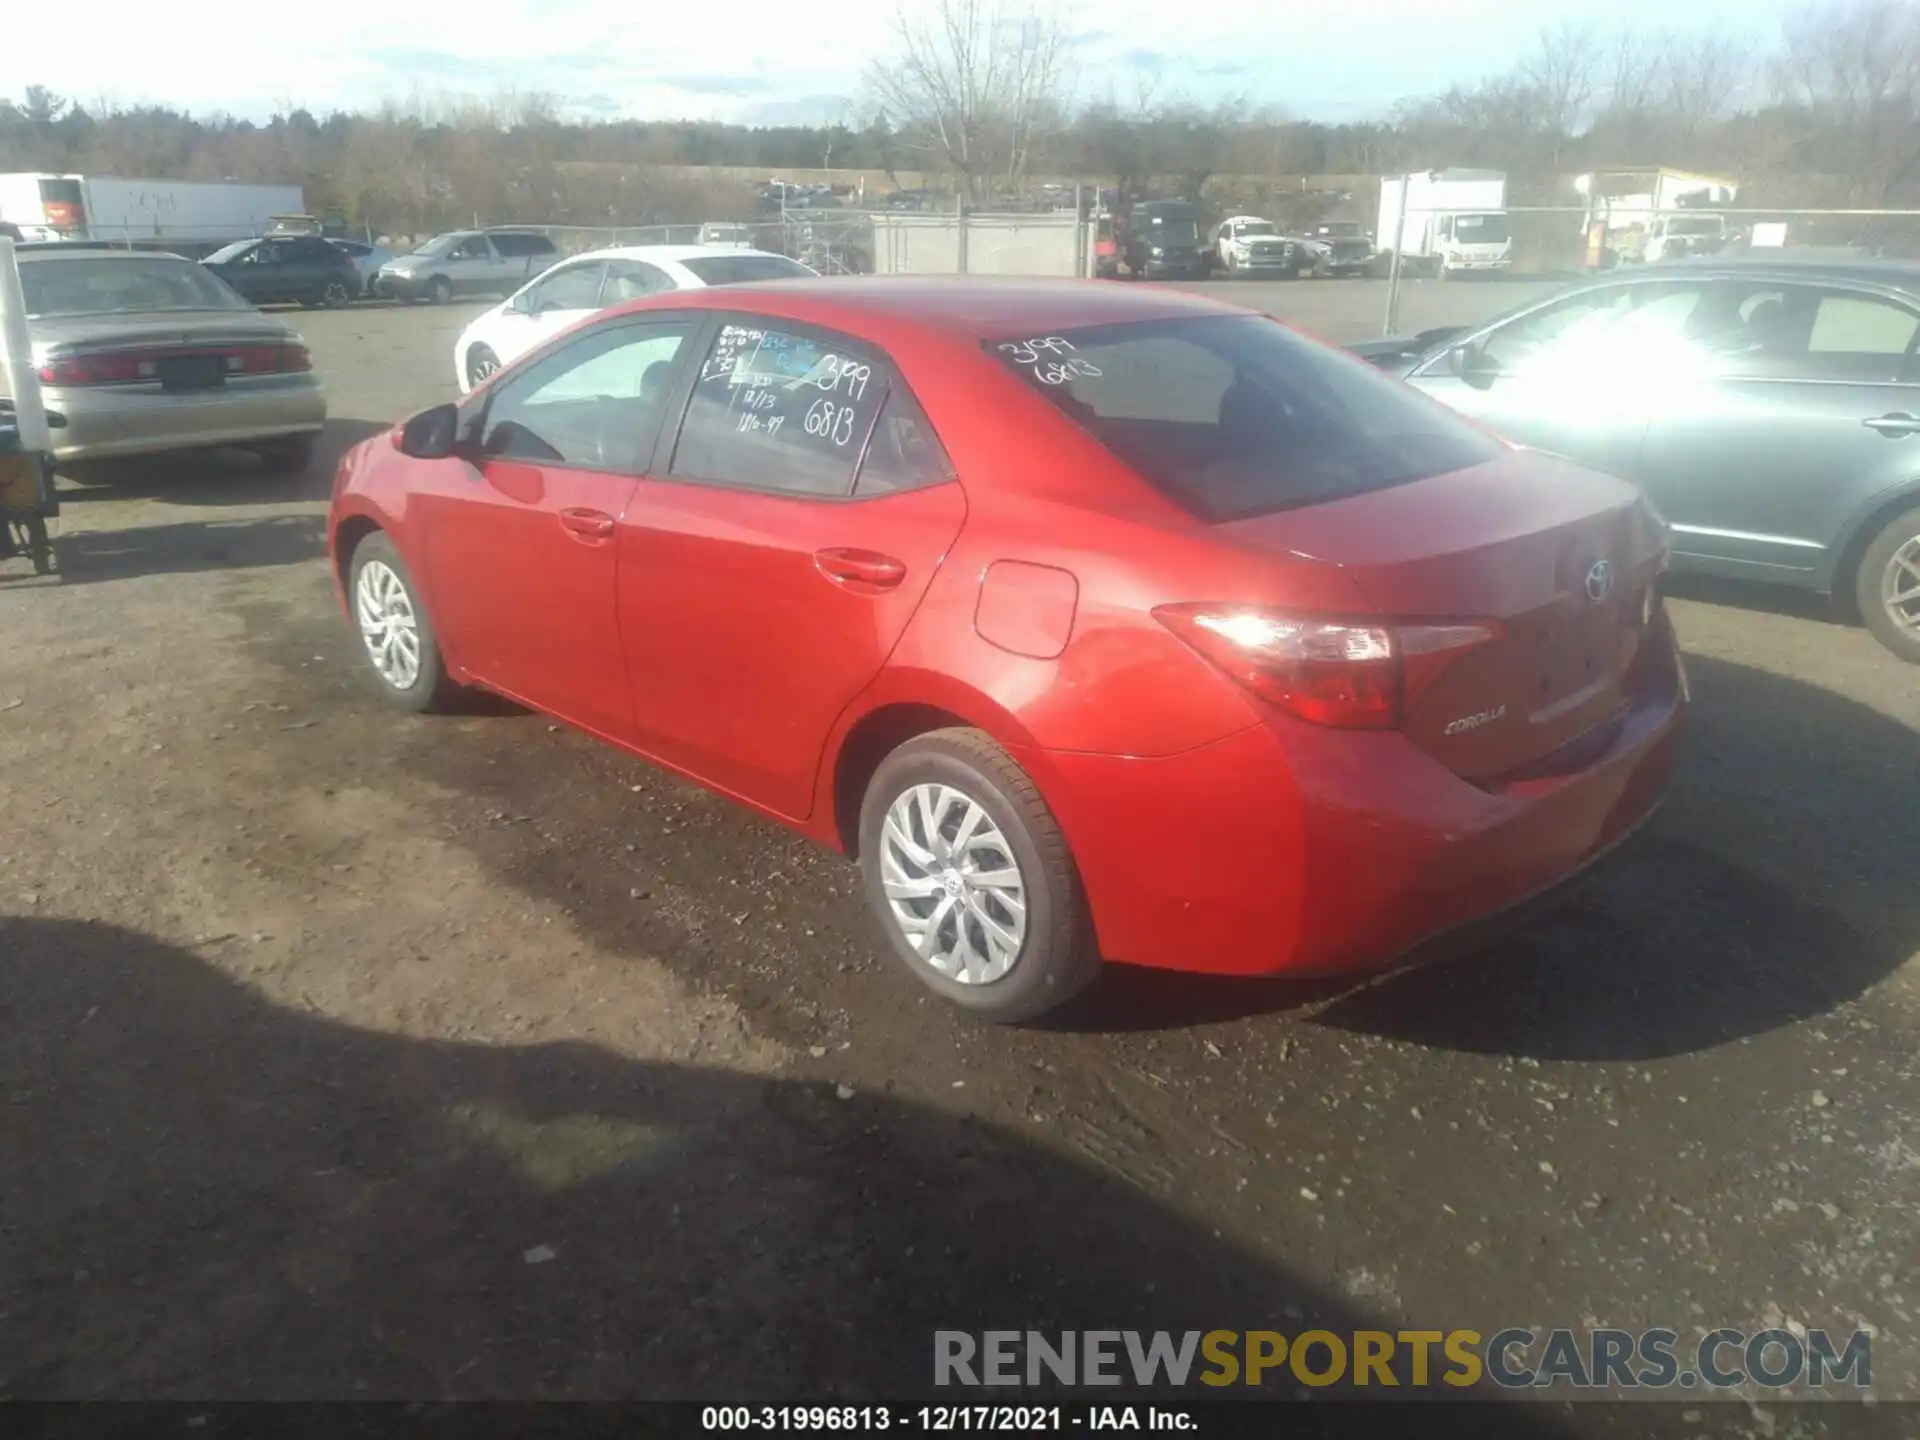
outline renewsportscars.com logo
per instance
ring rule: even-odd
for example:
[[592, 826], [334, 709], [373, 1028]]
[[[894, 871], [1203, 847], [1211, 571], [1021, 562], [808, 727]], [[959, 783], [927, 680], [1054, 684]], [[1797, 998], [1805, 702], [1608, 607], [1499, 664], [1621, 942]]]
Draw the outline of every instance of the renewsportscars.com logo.
[[1103, 1387], [1280, 1386], [1472, 1387], [1484, 1380], [1505, 1389], [1625, 1390], [1850, 1387], [1863, 1391], [1871, 1387], [1871, 1336], [1854, 1330], [1838, 1344], [1824, 1331], [1716, 1329], [1685, 1345], [1678, 1332], [1509, 1328], [1486, 1337], [1473, 1330], [1330, 1331], [1316, 1328], [1291, 1335], [1275, 1331], [935, 1331], [933, 1380], [938, 1387], [993, 1388], [1051, 1385]]

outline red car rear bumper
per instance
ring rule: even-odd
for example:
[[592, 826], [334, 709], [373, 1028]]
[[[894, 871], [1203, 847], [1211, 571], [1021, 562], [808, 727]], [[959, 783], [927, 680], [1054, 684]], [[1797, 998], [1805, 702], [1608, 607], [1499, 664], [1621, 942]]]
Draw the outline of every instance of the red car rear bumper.
[[1666, 792], [1687, 692], [1676, 654], [1671, 669], [1645, 684], [1604, 749], [1573, 773], [1486, 790], [1461, 780], [1396, 732], [1335, 731], [1278, 718], [1175, 757], [1144, 759], [1048, 752], [1020, 756], [1040, 780], [1078, 861], [1103, 953], [1111, 959], [1156, 967], [1229, 974], [1329, 974], [1377, 967], [1470, 933], [1581, 874], [1649, 817]]

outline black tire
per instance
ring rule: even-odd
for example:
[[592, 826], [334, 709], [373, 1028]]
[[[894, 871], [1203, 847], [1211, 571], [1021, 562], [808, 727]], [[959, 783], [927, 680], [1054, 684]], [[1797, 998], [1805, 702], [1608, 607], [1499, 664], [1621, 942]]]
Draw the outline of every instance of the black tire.
[[[1065, 839], [1032, 780], [991, 738], [979, 730], [955, 728], [926, 733], [898, 747], [880, 764], [866, 790], [860, 817], [861, 886], [893, 953], [924, 986], [973, 1015], [999, 1023], [1016, 1024], [1032, 1020], [1066, 1003], [1097, 978], [1101, 963], [1085, 896]], [[1009, 968], [998, 979], [965, 984], [945, 976], [917, 954], [893, 914], [883, 878], [884, 831], [890, 806], [913, 786], [931, 783], [953, 787], [981, 807], [1005, 840], [1024, 892], [1027, 928]]]
[[[1905, 566], [1920, 566], [1920, 507], [1893, 518], [1874, 538], [1862, 556], [1855, 580], [1856, 602], [1865, 626], [1882, 645], [1907, 663], [1920, 664], [1920, 604], [1909, 600], [1903, 609], [1914, 619], [1904, 624], [1894, 615], [1891, 600], [1897, 576], [1907, 581], [1896, 588], [1906, 590], [1920, 584], [1920, 576]], [[1902, 566], [1894, 565], [1897, 556], [1901, 558]]]
[[310, 467], [315, 453], [318, 437], [313, 432], [285, 437], [261, 447], [258, 452], [263, 464], [275, 472], [292, 475], [305, 474]]
[[466, 378], [469, 389], [478, 388], [489, 376], [500, 368], [500, 362], [496, 354], [486, 344], [477, 344], [469, 349], [465, 363]]
[[[355, 633], [361, 635], [364, 670], [386, 703], [413, 713], [428, 713], [446, 709], [460, 690], [447, 675], [432, 623], [409, 571], [385, 533], [374, 532], [357, 543], [348, 561], [348, 604]], [[398, 580], [411, 611], [419, 650], [417, 674], [411, 683], [403, 687], [390, 680], [374, 662], [372, 651], [361, 627], [361, 584], [363, 572], [378, 563]]]
[[432, 303], [442, 305], [449, 303], [453, 297], [453, 290], [450, 282], [445, 276], [434, 276], [429, 282], [426, 288], [426, 298]]
[[325, 283], [320, 296], [320, 304], [326, 308], [345, 308], [351, 304], [353, 297], [353, 287], [349, 286], [343, 278], [337, 277]]

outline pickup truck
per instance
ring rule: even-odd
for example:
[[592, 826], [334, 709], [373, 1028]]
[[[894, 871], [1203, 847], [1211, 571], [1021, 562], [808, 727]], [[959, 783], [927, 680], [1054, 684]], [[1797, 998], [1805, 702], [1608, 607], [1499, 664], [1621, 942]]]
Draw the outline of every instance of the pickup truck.
[[1280, 235], [1273, 222], [1260, 216], [1236, 215], [1223, 220], [1214, 230], [1209, 247], [1209, 260], [1230, 278], [1257, 275], [1274, 275], [1294, 279], [1310, 262], [1303, 246], [1293, 239]]
[[445, 303], [457, 297], [509, 295], [562, 258], [552, 239], [534, 231], [456, 231], [437, 236], [412, 251], [382, 264], [373, 281], [374, 293], [392, 298]]

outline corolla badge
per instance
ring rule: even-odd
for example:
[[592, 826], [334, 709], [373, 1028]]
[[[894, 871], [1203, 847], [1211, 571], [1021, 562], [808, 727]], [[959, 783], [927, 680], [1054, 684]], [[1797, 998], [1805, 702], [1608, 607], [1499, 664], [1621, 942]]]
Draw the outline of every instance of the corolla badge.
[[1447, 724], [1442, 731], [1444, 735], [1451, 736], [1479, 728], [1503, 717], [1507, 711], [1504, 704], [1493, 709], [1487, 710], [1459, 718]]
[[1614, 581], [1613, 570], [1609, 561], [1601, 559], [1594, 562], [1587, 572], [1584, 581], [1585, 593], [1590, 601], [1597, 604], [1604, 600], [1611, 591]]

